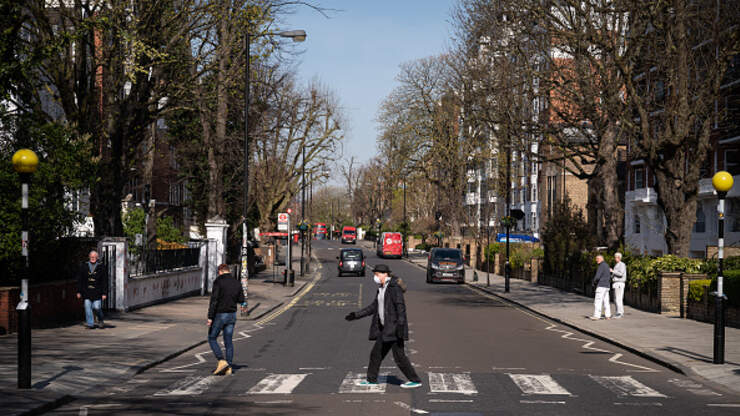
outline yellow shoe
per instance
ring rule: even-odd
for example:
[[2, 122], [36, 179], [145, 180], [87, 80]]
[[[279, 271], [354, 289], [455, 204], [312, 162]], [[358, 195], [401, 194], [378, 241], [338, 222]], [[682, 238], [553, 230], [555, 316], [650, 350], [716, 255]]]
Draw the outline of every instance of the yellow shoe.
[[225, 372], [224, 375], [229, 376], [233, 374], [233, 372], [232, 367], [228, 367]]
[[225, 370], [228, 368], [229, 368], [229, 366], [226, 360], [219, 360], [218, 363], [216, 370], [213, 373], [213, 375], [219, 375]]

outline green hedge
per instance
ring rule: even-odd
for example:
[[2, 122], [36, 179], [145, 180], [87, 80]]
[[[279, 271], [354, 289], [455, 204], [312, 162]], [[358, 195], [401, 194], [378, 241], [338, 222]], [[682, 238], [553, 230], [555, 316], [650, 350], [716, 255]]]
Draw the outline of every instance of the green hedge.
[[417, 250], [430, 251], [430, 249], [435, 246], [430, 245], [432, 244], [426, 243], [420, 243], [415, 246], [416, 251]]
[[[703, 261], [696, 259], [683, 258], [673, 255], [668, 255], [656, 258], [648, 257], [636, 257], [632, 256], [624, 259], [627, 266], [628, 274], [628, 283], [634, 288], [643, 287], [657, 283], [657, 280], [659, 272], [675, 272], [698, 273], [702, 271], [703, 265]], [[611, 261], [610, 265], [614, 265]]]
[[[729, 305], [740, 306], [740, 270], [728, 270], [723, 272], [723, 293], [727, 296]], [[710, 286], [710, 291], [717, 291], [717, 282], [715, 277]]]
[[[716, 257], [705, 262], [702, 268], [702, 272], [713, 278], [717, 276], [718, 262]], [[723, 271], [736, 270], [740, 270], [740, 256], [732, 256], [727, 258], [723, 262]]]
[[710, 286], [713, 280], [709, 279], [703, 279], [701, 280], [694, 280], [689, 283], [689, 291], [688, 295], [689, 299], [697, 302], [701, 301], [704, 295], [704, 288]]

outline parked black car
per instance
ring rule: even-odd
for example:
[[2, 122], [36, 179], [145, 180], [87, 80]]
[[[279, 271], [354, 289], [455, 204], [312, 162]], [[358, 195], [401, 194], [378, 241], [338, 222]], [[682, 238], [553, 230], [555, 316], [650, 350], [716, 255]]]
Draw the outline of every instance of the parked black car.
[[365, 276], [365, 258], [362, 249], [356, 248], [349, 248], [347, 249], [341, 249], [339, 256], [337, 256], [338, 262], [338, 275], [341, 277], [345, 273], [353, 273], [359, 276]]
[[452, 248], [433, 248], [430, 253], [428, 259], [426, 282], [429, 283], [444, 281], [463, 283], [465, 279], [464, 260], [461, 250]]

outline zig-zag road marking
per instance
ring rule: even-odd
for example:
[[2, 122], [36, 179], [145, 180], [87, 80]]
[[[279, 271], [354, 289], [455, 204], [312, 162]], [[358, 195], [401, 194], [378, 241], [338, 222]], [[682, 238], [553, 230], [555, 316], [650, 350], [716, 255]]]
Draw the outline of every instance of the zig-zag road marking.
[[[194, 372], [197, 370], [189, 368], [201, 364], [207, 361], [203, 356], [208, 354], [212, 354], [212, 351], [208, 350], [193, 354], [196, 360], [195, 362], [188, 364], [184, 365], [160, 370], [160, 372], [167, 373], [171, 373]], [[251, 337], [248, 332], [252, 332], [264, 328], [261, 326], [256, 326], [246, 331], [241, 331], [237, 333], [242, 337], [233, 339], [233, 343], [234, 342], [240, 341]], [[223, 343], [220, 344], [223, 346]]]
[[[585, 343], [581, 347], [588, 350], [606, 353], [611, 353], [615, 354], [607, 361], [613, 363], [638, 369], [631, 371], [642, 372], [659, 372], [659, 370], [635, 364], [625, 362], [618, 360], [624, 355], [620, 353], [614, 353], [613, 351], [592, 347], [592, 346], [597, 341], [592, 341], [580, 338], [574, 337], [574, 332], [561, 329], [558, 329], [558, 326], [541, 317], [526, 310], [516, 305], [510, 305], [521, 312], [539, 320], [547, 324], [546, 330], [563, 334], [561, 338]], [[503, 303], [501, 300], [477, 288], [466, 286], [468, 288], [473, 292], [490, 299]]]

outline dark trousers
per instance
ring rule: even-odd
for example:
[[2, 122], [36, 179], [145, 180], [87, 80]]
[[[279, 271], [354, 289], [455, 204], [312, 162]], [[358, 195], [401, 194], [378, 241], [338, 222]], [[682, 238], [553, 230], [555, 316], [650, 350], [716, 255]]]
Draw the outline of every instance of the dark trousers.
[[367, 380], [371, 382], [377, 382], [380, 367], [383, 360], [386, 356], [388, 352], [392, 350], [394, 359], [398, 367], [407, 379], [414, 382], [421, 382], [421, 380], [415, 371], [404, 351], [404, 341], [401, 339], [389, 342], [384, 342], [381, 335], [376, 341], [370, 355], [370, 359], [367, 372]]

